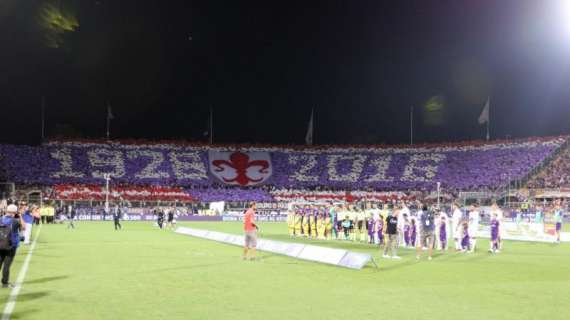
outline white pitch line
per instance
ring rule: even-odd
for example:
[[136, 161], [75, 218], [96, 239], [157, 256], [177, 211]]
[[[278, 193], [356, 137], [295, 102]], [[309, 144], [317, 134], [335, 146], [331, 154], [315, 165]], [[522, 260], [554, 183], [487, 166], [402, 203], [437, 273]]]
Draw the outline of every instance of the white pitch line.
[[24, 279], [28, 269], [31, 258], [37, 242], [37, 240], [40, 234], [42, 225], [41, 224], [32, 244], [27, 254], [26, 258], [22, 267], [18, 275], [15, 285], [10, 294], [2, 315], [2, 320], [9, 320], [15, 307], [17, 299], [23, 284]]

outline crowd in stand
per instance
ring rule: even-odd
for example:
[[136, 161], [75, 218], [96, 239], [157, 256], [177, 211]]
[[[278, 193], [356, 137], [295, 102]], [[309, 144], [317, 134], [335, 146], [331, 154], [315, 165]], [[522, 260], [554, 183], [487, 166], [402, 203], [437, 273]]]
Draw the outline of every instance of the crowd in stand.
[[541, 188], [551, 188], [570, 187], [570, 148], [566, 148], [549, 164], [540, 172], [529, 180], [527, 186], [534, 189]]

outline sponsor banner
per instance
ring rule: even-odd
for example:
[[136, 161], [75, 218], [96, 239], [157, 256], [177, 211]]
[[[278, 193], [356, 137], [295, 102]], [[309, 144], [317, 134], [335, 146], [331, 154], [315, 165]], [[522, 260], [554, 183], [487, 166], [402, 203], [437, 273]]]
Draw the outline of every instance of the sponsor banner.
[[[284, 222], [288, 219], [286, 215], [256, 215], [256, 220], [259, 222]], [[226, 215], [222, 216], [222, 221], [226, 222], [230, 222], [243, 221], [243, 216], [229, 216]]]
[[[139, 186], [111, 186], [109, 194], [109, 200], [114, 201], [154, 201], [158, 200], [165, 201], [185, 201], [187, 202], [196, 200], [188, 194], [180, 187], [165, 187], [151, 186], [147, 187]], [[52, 197], [56, 199], [67, 200], [85, 200], [89, 199], [102, 201], [106, 199], [106, 195], [105, 188], [100, 185], [55, 185], [53, 188], [53, 193]]]
[[345, 255], [337, 265], [341, 266], [354, 269], [360, 269], [364, 267], [371, 259], [371, 255], [367, 254], [352, 252], [348, 251], [346, 255]]
[[202, 237], [203, 237], [207, 236], [207, 232], [200, 232], [203, 230], [198, 230], [186, 228], [179, 230], [179, 233], [191, 236]]
[[[257, 247], [258, 250], [276, 253], [299, 259], [323, 263], [338, 266], [354, 269], [361, 269], [372, 259], [369, 254], [351, 252], [343, 249], [336, 249], [303, 244], [282, 242], [265, 239], [259, 239]], [[177, 233], [187, 235], [243, 246], [243, 237], [219, 232], [195, 229], [184, 227], [179, 227], [174, 231]]]
[[[91, 214], [78, 214], [75, 219], [81, 221], [112, 221], [113, 219], [111, 214], [107, 215]], [[142, 214], [123, 214], [121, 218], [122, 221], [156, 221], [157, 219], [156, 215]], [[178, 221], [191, 221], [195, 222], [202, 221], [222, 221], [222, 216], [180, 216], [175, 219]]]
[[243, 236], [239, 236], [231, 235], [226, 239], [227, 241], [227, 243], [239, 246], [243, 246], [245, 241]]
[[217, 232], [213, 231], [209, 231], [206, 237], [207, 238], [211, 240], [228, 243], [231, 235], [224, 233]]
[[327, 263], [330, 264], [338, 264], [345, 255], [346, 255], [347, 251], [345, 250], [329, 248], [322, 247], [310, 245], [305, 245], [304, 249], [300, 253], [297, 258], [308, 260]]
[[305, 245], [301, 244], [281, 242], [275, 241], [270, 241], [265, 243], [266, 251], [272, 252], [292, 257], [298, 257]]

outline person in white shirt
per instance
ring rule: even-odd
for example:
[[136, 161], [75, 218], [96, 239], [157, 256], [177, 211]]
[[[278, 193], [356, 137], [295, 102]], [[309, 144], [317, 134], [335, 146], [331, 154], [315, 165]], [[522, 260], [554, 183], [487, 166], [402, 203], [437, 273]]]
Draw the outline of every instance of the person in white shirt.
[[[445, 244], [446, 248], [442, 247], [443, 242], [441, 240], [443, 236], [447, 239], [448, 235], [449, 235], [447, 223], [447, 216], [444, 210], [439, 208], [436, 208], [436, 219], [435, 223], [436, 227], [435, 230], [435, 238], [434, 249], [442, 250], [447, 249], [447, 241], [446, 239]], [[442, 221], [446, 224], [444, 230], [441, 229]]]
[[480, 213], [477, 206], [476, 205], [471, 207], [471, 209], [469, 213], [469, 226], [468, 231], [470, 239], [471, 248], [471, 252], [474, 252], [476, 247], [477, 237], [479, 226]]
[[410, 211], [408, 207], [406, 206], [405, 202], [401, 202], [403, 203], [398, 207], [399, 212], [398, 217], [398, 243], [397, 241], [398, 248], [400, 244], [405, 244], [405, 230], [404, 230], [406, 223], [406, 218], [407, 220], [410, 216]]
[[356, 221], [357, 221], [356, 225], [358, 229], [358, 233], [356, 240], [362, 242], [366, 241], [366, 214], [364, 210], [359, 207], [357, 207], [355, 212], [356, 216]]
[[376, 204], [373, 204], [372, 210], [372, 215], [374, 231], [373, 237], [375, 238], [373, 240], [375, 244], [379, 244], [380, 243], [378, 235], [378, 230], [380, 218], [380, 210]]
[[454, 241], [456, 250], [459, 251], [462, 249], [461, 244], [461, 240], [462, 236], [460, 228], [461, 227], [460, 223], [462, 219], [463, 214], [458, 205], [454, 203], [452, 206], [452, 211], [451, 226], [452, 234]]

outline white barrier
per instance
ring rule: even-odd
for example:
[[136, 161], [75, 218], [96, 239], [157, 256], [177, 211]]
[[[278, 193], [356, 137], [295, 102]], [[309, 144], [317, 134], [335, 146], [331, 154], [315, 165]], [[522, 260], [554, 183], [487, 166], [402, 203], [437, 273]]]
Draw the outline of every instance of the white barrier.
[[[264, 239], [258, 239], [257, 246], [258, 250], [280, 254], [299, 259], [329, 264], [354, 269], [361, 269], [372, 259], [370, 254], [357, 253], [342, 249], [337, 249], [297, 243], [290, 243]], [[174, 231], [177, 233], [216, 241], [234, 245], [243, 246], [244, 242], [244, 237], [220, 232], [195, 229], [184, 227], [179, 227]]]
[[[556, 239], [555, 235], [546, 232], [544, 224], [538, 224], [525, 222], [519, 223], [508, 221], [501, 223], [501, 236], [503, 240], [509, 240], [531, 242], [536, 242], [553, 243]], [[483, 238], [490, 238], [490, 227], [488, 226], [481, 226], [476, 236]], [[570, 233], [566, 232], [561, 232], [561, 242], [570, 242]], [[554, 228], [553, 224], [550, 225]]]

